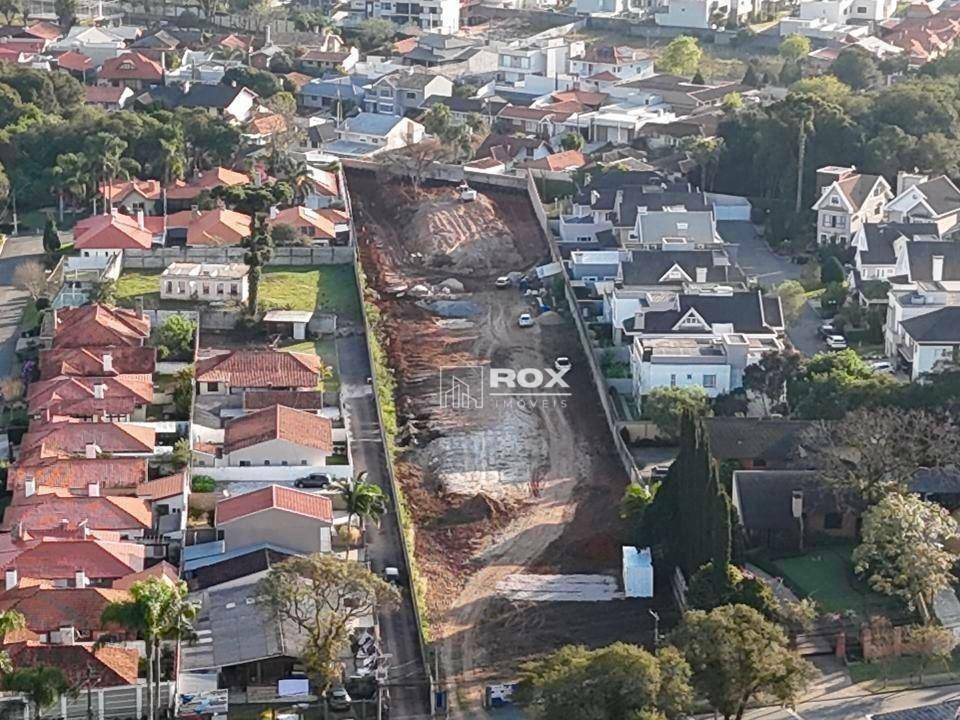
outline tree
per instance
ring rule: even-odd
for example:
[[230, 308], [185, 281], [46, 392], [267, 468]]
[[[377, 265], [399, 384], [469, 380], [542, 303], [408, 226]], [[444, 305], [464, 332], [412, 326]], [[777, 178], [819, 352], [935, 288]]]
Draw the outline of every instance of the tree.
[[40, 262], [33, 260], [27, 260], [18, 264], [13, 274], [13, 285], [18, 289], [28, 293], [34, 302], [45, 295], [49, 286], [46, 270]]
[[685, 76], [690, 76], [697, 70], [702, 58], [702, 51], [696, 38], [685, 35], [680, 35], [670, 42], [665, 49], [657, 64], [662, 72]]
[[45, 224], [42, 240], [43, 249], [47, 254], [52, 255], [56, 253], [60, 250], [61, 244], [55, 221], [49, 218]]
[[7, 25], [12, 25], [14, 20], [18, 16], [23, 16], [26, 6], [24, 0], [0, 0], [0, 15], [2, 15]]
[[197, 328], [196, 322], [182, 315], [170, 315], [160, 326], [157, 332], [157, 348], [160, 359], [165, 359], [171, 356], [180, 359], [188, 358], [192, 360], [194, 348], [194, 340]]
[[83, 204], [89, 194], [91, 187], [91, 171], [90, 164], [86, 156], [80, 153], [68, 153], [57, 156], [52, 172], [54, 187], [58, 194], [60, 219], [63, 220], [64, 202], [64, 194], [68, 195], [71, 199], [73, 213], [75, 214], [78, 206]]
[[277, 223], [270, 228], [271, 240], [275, 246], [285, 246], [302, 245], [304, 241], [303, 238], [294, 226], [286, 223]]
[[896, 408], [883, 407], [853, 410], [840, 422], [821, 421], [813, 424], [802, 436], [802, 446], [810, 452], [808, 459], [816, 468], [822, 481], [839, 495], [854, 504], [878, 502], [888, 495], [907, 492], [918, 467], [940, 467], [956, 464], [960, 458], [960, 433], [951, 419], [923, 410], [901, 410]]
[[750, 63], [741, 81], [741, 84], [751, 87], [759, 87], [760, 83], [754, 63]]
[[569, 720], [631, 720], [635, 718], [680, 718], [692, 704], [692, 693], [689, 683], [691, 669], [674, 647], [664, 647], [655, 655], [637, 646], [619, 642], [593, 651], [582, 646], [566, 646], [540, 659], [525, 663], [521, 668], [521, 696], [531, 701], [529, 706], [539, 718], [565, 718]]
[[807, 302], [806, 293], [801, 283], [795, 280], [785, 280], [776, 287], [776, 294], [780, 301], [784, 320], [788, 326], [797, 322]]
[[788, 638], [780, 627], [765, 618], [755, 609], [742, 605], [726, 605], [707, 612], [698, 610], [686, 613], [681, 624], [671, 637], [691, 667], [694, 687], [725, 720], [740, 720], [748, 704], [760, 695], [768, 696], [785, 705], [794, 704], [814, 676], [813, 667], [790, 649]]
[[380, 519], [387, 510], [388, 500], [386, 495], [380, 487], [368, 482], [352, 480], [344, 480], [337, 484], [342, 499], [348, 512], [348, 526], [352, 525], [353, 517], [359, 518], [361, 530], [368, 518], [379, 524]]
[[259, 295], [262, 269], [270, 259], [273, 253], [272, 242], [265, 218], [261, 217], [256, 222], [254, 229], [250, 236], [244, 239], [240, 245], [246, 249], [244, 260], [249, 269], [248, 281], [249, 287], [248, 311], [252, 317], [256, 315], [259, 302]]
[[827, 256], [821, 266], [821, 280], [824, 284], [835, 283], [843, 283], [846, 278], [846, 274], [842, 265], [838, 258], [833, 255]]
[[947, 669], [952, 658], [952, 654], [958, 643], [958, 639], [951, 628], [928, 624], [908, 628], [903, 640], [917, 648], [919, 660], [918, 679], [921, 687], [924, 683], [924, 674], [928, 667], [934, 664], [938, 664]]
[[272, 566], [267, 575], [257, 586], [256, 601], [279, 621], [295, 623], [307, 637], [300, 659], [322, 693], [340, 676], [339, 662], [342, 651], [348, 646], [350, 629], [357, 620], [372, 614], [386, 612], [399, 603], [399, 591], [358, 563], [319, 553], [314, 555], [293, 558]]
[[176, 470], [180, 470], [188, 466], [192, 457], [192, 449], [189, 439], [185, 438], [180, 438], [174, 444], [171, 452], [169, 456], [170, 461]]
[[825, 311], [836, 313], [841, 309], [848, 298], [849, 292], [846, 283], [838, 282], [828, 283], [820, 296], [820, 302], [821, 308]]
[[747, 366], [744, 372], [743, 388], [762, 399], [764, 415], [768, 415], [785, 402], [789, 410], [787, 391], [788, 385], [800, 375], [802, 358], [799, 353], [792, 351], [770, 351], [763, 354], [759, 362]]
[[[26, 628], [26, 621], [23, 615], [18, 611], [14, 610], [0, 611], [0, 640], [5, 639], [9, 633]], [[0, 650], [0, 673], [9, 673], [12, 669], [11, 659], [5, 650]]]
[[696, 417], [703, 417], [709, 414], [709, 399], [705, 390], [697, 385], [689, 387], [659, 387], [652, 390], [644, 401], [643, 406], [644, 413], [654, 424], [661, 435], [669, 439], [677, 439], [679, 432], [681, 419], [684, 413], [689, 413]]
[[437, 139], [431, 138], [418, 143], [409, 145], [395, 151], [387, 153], [383, 156], [383, 168], [392, 175], [409, 178], [413, 187], [414, 195], [418, 194], [422, 183], [426, 176], [428, 171], [435, 163], [444, 161], [449, 158], [449, 152]]
[[360, 44], [365, 51], [375, 50], [383, 46], [394, 38], [396, 31], [392, 22], [381, 18], [371, 18], [360, 23], [358, 30], [358, 37]]
[[280, 81], [270, 72], [247, 66], [230, 67], [226, 72], [221, 82], [227, 85], [234, 85], [248, 88], [265, 100], [269, 99], [280, 90]]
[[802, 69], [799, 62], [789, 62], [785, 61], [782, 66], [778, 76], [778, 82], [780, 86], [788, 87], [799, 81], [802, 77]]
[[689, 412], [685, 412], [681, 424], [680, 451], [655, 496], [641, 528], [641, 543], [663, 547], [672, 562], [689, 578], [707, 563], [713, 563], [721, 586], [726, 580], [726, 569], [730, 562], [732, 550], [730, 501], [719, 479], [719, 469], [710, 452], [709, 441], [701, 420]]
[[721, 103], [722, 108], [727, 114], [732, 114], [743, 109], [744, 103], [742, 95], [737, 92], [732, 92], [724, 96]]
[[194, 370], [193, 366], [189, 366], [180, 370], [175, 377], [175, 384], [173, 394], [174, 405], [179, 417], [189, 419], [191, 415], [191, 411], [193, 399], [194, 377]]
[[582, 134], [574, 132], [565, 134], [561, 140], [561, 146], [565, 151], [579, 150], [584, 146], [584, 139]]
[[855, 90], [865, 90], [878, 84], [882, 76], [875, 58], [868, 52], [858, 47], [843, 49], [831, 66], [829, 72], [845, 84]]
[[69, 683], [61, 668], [38, 665], [34, 667], [23, 668], [15, 670], [4, 678], [3, 685], [7, 690], [24, 693], [33, 707], [33, 716], [36, 720], [40, 720], [42, 711], [52, 705], [63, 694], [70, 690]]
[[832, 75], [822, 75], [813, 77], [804, 78], [797, 81], [789, 88], [792, 93], [813, 95], [827, 102], [835, 104], [841, 104], [847, 100], [851, 94], [851, 88]]
[[699, 67], [690, 82], [695, 85], [706, 85], [705, 80]]
[[[108, 186], [113, 186], [116, 180], [128, 180], [139, 172], [140, 166], [134, 159], [123, 156], [129, 144], [121, 138], [105, 132], [100, 132], [94, 137], [95, 157], [95, 165], [99, 182]], [[108, 199], [109, 209], [113, 209], [112, 197]]]
[[856, 572], [877, 592], [903, 599], [910, 608], [918, 611], [925, 624], [930, 622], [933, 598], [940, 591], [950, 586], [953, 579], [952, 569], [957, 557], [943, 546], [957, 535], [958, 525], [947, 510], [936, 503], [922, 500], [917, 495], [890, 493], [863, 514], [862, 542], [854, 551], [852, 556]]
[[807, 37], [797, 34], [791, 34], [784, 39], [780, 44], [779, 49], [779, 55], [783, 58], [785, 62], [796, 63], [806, 57], [811, 51], [811, 42]]
[[78, 4], [77, 0], [55, 0], [54, 8], [60, 28], [66, 33], [72, 27], [76, 20], [76, 13], [78, 8]]
[[700, 186], [703, 191], [710, 191], [713, 187], [713, 181], [723, 148], [723, 142], [722, 138], [691, 137], [681, 139], [680, 149], [687, 153], [698, 165], [700, 172]]

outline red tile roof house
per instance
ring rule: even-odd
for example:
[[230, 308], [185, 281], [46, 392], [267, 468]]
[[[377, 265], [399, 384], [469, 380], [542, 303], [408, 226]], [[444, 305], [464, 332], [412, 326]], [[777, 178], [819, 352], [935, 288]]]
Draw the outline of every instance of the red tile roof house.
[[136, 217], [125, 215], [114, 209], [113, 213], [97, 215], [78, 221], [73, 229], [74, 247], [84, 257], [106, 256], [127, 250], [150, 250], [154, 244], [162, 244], [164, 224], [164, 218], [140, 214]]
[[200, 194], [205, 191], [209, 191], [217, 187], [226, 187], [251, 184], [253, 180], [248, 174], [218, 166], [202, 172], [189, 181], [178, 181], [167, 187], [167, 195], [168, 211], [190, 209]]
[[126, 457], [63, 459], [58, 457], [42, 458], [37, 454], [22, 458], [8, 470], [7, 487], [13, 494], [30, 496], [46, 490], [60, 490], [78, 496], [89, 496], [91, 485], [99, 485], [100, 495], [137, 495], [140, 487], [148, 483], [148, 463], [146, 458]]
[[138, 52], [128, 52], [116, 57], [105, 60], [98, 70], [96, 82], [100, 85], [110, 85], [116, 87], [127, 87], [136, 91], [144, 90], [152, 86], [163, 84], [164, 72], [162, 65]]
[[142, 421], [146, 419], [146, 409], [154, 402], [153, 381], [151, 375], [120, 375], [101, 377], [76, 377], [64, 376], [32, 383], [29, 387], [27, 397], [28, 414], [31, 419], [49, 422], [58, 417], [90, 422], [97, 421]]
[[280, 225], [287, 225], [295, 229], [300, 236], [314, 245], [330, 245], [336, 238], [335, 224], [326, 217], [307, 207], [296, 206], [280, 210], [275, 207], [271, 208], [268, 224], [271, 228]]
[[117, 347], [89, 347], [73, 348], [63, 347], [41, 350], [39, 360], [41, 380], [48, 380], [60, 376], [83, 377], [107, 377], [123, 375], [153, 375], [156, 365], [156, 349], [151, 347], [115, 346]]
[[17, 496], [5, 512], [0, 532], [25, 532], [34, 537], [43, 537], [48, 532], [80, 527], [86, 527], [93, 531], [116, 532], [124, 540], [140, 540], [153, 528], [153, 517], [149, 501], [135, 497], [113, 496], [93, 496], [89, 497], [61, 496], [54, 494], [36, 494], [29, 497]]
[[52, 588], [37, 586], [18, 586], [0, 593], [0, 611], [16, 610], [24, 616], [26, 628], [36, 635], [37, 640], [42, 643], [65, 644], [71, 639], [77, 642], [92, 642], [107, 634], [122, 639], [136, 640], [135, 634], [119, 626], [105, 627], [101, 621], [102, 612], [111, 602], [128, 602], [131, 598], [128, 591], [109, 588]]
[[568, 172], [581, 168], [587, 164], [587, 158], [579, 150], [570, 150], [548, 155], [547, 157], [530, 161], [525, 164], [526, 169], [533, 169], [557, 172]]
[[128, 541], [92, 539], [67, 539], [44, 537], [34, 544], [30, 544], [17, 554], [7, 559], [0, 568], [4, 571], [5, 587], [14, 587], [27, 578], [37, 580], [49, 581], [53, 587], [111, 587], [113, 582], [133, 573], [143, 571], [145, 563], [146, 545]]
[[118, 346], [143, 347], [150, 334], [150, 323], [149, 319], [133, 310], [113, 307], [101, 304], [90, 304], [81, 307], [60, 309], [55, 312], [53, 347], [57, 349], [68, 348], [87, 348]]
[[84, 89], [84, 101], [86, 105], [97, 107], [109, 112], [116, 112], [125, 108], [128, 103], [134, 98], [135, 92], [128, 87], [98, 86], [92, 86], [86, 85]]
[[105, 453], [113, 457], [148, 457], [154, 455], [156, 442], [154, 428], [111, 422], [88, 423], [53, 422], [29, 430], [22, 438], [20, 454], [29, 462], [36, 458], [79, 458], [95, 459]]
[[115, 208], [122, 209], [134, 217], [139, 210], [143, 210], [146, 215], [153, 215], [156, 211], [162, 196], [162, 187], [160, 182], [154, 179], [144, 180], [133, 179], [133, 180], [100, 185], [100, 193], [104, 200]]
[[136, 684], [138, 676], [139, 653], [137, 649], [114, 646], [96, 647], [92, 644], [58, 645], [43, 645], [33, 640], [6, 646], [14, 668], [26, 668], [41, 665], [61, 668], [72, 687], [85, 687], [92, 677], [94, 687], [110, 687]]
[[272, 485], [261, 489], [222, 500], [217, 504], [215, 514], [215, 525], [223, 534], [227, 552], [263, 543], [286, 548], [306, 554], [331, 551], [331, 530], [333, 523], [332, 501], [327, 497], [277, 485]]
[[325, 465], [328, 456], [333, 452], [332, 425], [330, 420], [312, 413], [276, 405], [228, 421], [225, 426], [221, 463], [230, 466], [310, 466]]
[[321, 360], [316, 355], [265, 349], [224, 351], [199, 359], [196, 364], [195, 375], [199, 394], [237, 394], [248, 391], [279, 390], [316, 390], [320, 380]]

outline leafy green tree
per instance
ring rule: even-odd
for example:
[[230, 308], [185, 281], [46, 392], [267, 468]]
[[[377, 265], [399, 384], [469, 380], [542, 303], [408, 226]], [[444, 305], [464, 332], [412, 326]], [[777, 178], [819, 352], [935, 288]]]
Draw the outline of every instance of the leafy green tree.
[[781, 86], [790, 86], [802, 79], [802, 69], [799, 62], [791, 61], [785, 61], [782, 66], [778, 76], [778, 81]]
[[175, 380], [175, 384], [173, 394], [174, 405], [178, 415], [181, 418], [189, 419], [190, 417], [193, 399], [194, 379], [194, 370], [193, 366], [189, 366], [178, 371]]
[[723, 138], [688, 137], [681, 140], [680, 149], [687, 153], [697, 164], [700, 172], [700, 186], [705, 192], [713, 189], [714, 178], [723, 149]]
[[692, 75], [697, 69], [700, 64], [703, 54], [696, 38], [685, 35], [680, 35], [670, 42], [657, 62], [660, 71], [686, 77]]
[[724, 96], [721, 105], [722, 108], [726, 113], [731, 114], [743, 109], [744, 103], [742, 95], [737, 92], [733, 92]]
[[636, 718], [659, 718], [670, 720], [682, 717], [692, 704], [692, 692], [689, 684], [690, 668], [674, 647], [664, 647], [655, 655], [637, 646], [620, 642], [591, 651], [583, 646], [566, 646], [542, 658], [525, 663], [521, 669], [521, 695], [531, 701], [529, 706], [538, 718], [564, 717], [568, 720], [632, 720]]
[[345, 480], [338, 483], [337, 487], [348, 514], [348, 525], [352, 525], [354, 517], [359, 518], [361, 530], [369, 519], [379, 524], [381, 516], [386, 513], [388, 504], [387, 496], [379, 486], [368, 482], [353, 480]]
[[695, 85], [705, 85], [706, 83], [702, 71], [698, 68], [696, 72], [690, 82]]
[[820, 303], [822, 308], [826, 311], [830, 311], [836, 314], [841, 309], [848, 298], [848, 289], [846, 283], [837, 282], [832, 283], [828, 283], [820, 296]]
[[565, 151], [579, 150], [584, 146], [584, 139], [582, 134], [573, 132], [565, 134], [561, 140], [561, 146]]
[[[0, 641], [9, 634], [15, 631], [24, 629], [26, 626], [26, 621], [23, 615], [19, 611], [13, 610], [0, 611]], [[12, 669], [11, 659], [5, 650], [0, 650], [0, 674], [5, 673], [9, 673]]]
[[3, 680], [3, 686], [8, 690], [23, 693], [28, 699], [33, 709], [33, 716], [35, 720], [39, 720], [43, 711], [53, 705], [60, 696], [70, 691], [70, 685], [66, 677], [60, 668], [41, 665], [17, 669], [6, 676]]
[[381, 48], [394, 39], [397, 30], [391, 21], [380, 18], [371, 18], [360, 23], [358, 30], [358, 37], [361, 47], [366, 51], [371, 51]]
[[780, 301], [784, 320], [788, 326], [794, 324], [799, 318], [807, 302], [806, 293], [800, 282], [793, 280], [785, 280], [776, 287], [776, 294]]
[[25, 11], [26, 6], [24, 0], [0, 0], [0, 13], [7, 25], [12, 25], [16, 16], [23, 16]]
[[75, 215], [78, 206], [83, 204], [91, 190], [91, 170], [89, 161], [85, 155], [77, 153], [67, 153], [58, 156], [52, 171], [54, 182], [54, 188], [57, 192], [59, 197], [59, 213], [62, 222], [64, 207], [64, 195], [71, 197], [72, 210]]
[[61, 244], [56, 224], [52, 219], [48, 219], [45, 225], [42, 240], [42, 245], [45, 252], [50, 255], [54, 254], [60, 250]]
[[811, 51], [811, 42], [807, 37], [797, 34], [791, 34], [785, 38], [780, 44], [779, 49], [779, 53], [785, 62], [796, 63], [806, 57]]
[[196, 322], [184, 316], [179, 315], [172, 315], [165, 319], [158, 329], [157, 334], [157, 342], [158, 354], [162, 360], [172, 356], [178, 358], [193, 357], [194, 343], [197, 327]]
[[686, 613], [681, 624], [671, 637], [690, 665], [694, 687], [725, 720], [741, 719], [748, 704], [761, 695], [772, 698], [784, 705], [794, 704], [813, 678], [814, 668], [790, 648], [788, 637], [779, 626], [763, 617], [757, 610], [743, 605], [726, 605], [707, 612], [697, 610]]
[[800, 79], [791, 86], [791, 92], [816, 96], [826, 102], [834, 104], [843, 104], [851, 95], [851, 88], [832, 75], [821, 75], [812, 77]]
[[689, 387], [659, 387], [652, 390], [643, 402], [643, 412], [654, 424], [662, 436], [671, 439], [677, 439], [680, 430], [682, 417], [685, 413], [689, 413], [696, 417], [703, 417], [709, 414], [709, 399], [705, 390], [697, 385]]
[[853, 561], [856, 570], [876, 592], [903, 599], [910, 608], [919, 612], [925, 624], [930, 622], [934, 596], [953, 583], [952, 569], [958, 557], [944, 546], [958, 535], [958, 525], [945, 508], [933, 502], [922, 500], [917, 495], [892, 493], [887, 495], [863, 514], [862, 543], [854, 550]]
[[231, 67], [226, 72], [221, 82], [226, 85], [233, 85], [248, 88], [259, 96], [263, 101], [270, 98], [281, 89], [280, 81], [270, 72], [247, 66]]
[[876, 60], [870, 53], [858, 47], [853, 47], [842, 50], [828, 71], [846, 85], [855, 90], [863, 90], [873, 87], [878, 84], [881, 79], [881, 74]]
[[835, 283], [843, 283], [846, 279], [846, 274], [841, 263], [836, 256], [831, 255], [826, 258], [821, 267], [821, 279], [824, 284]]
[[754, 63], [749, 63], [745, 74], [741, 81], [741, 84], [751, 87], [760, 87], [760, 81]]
[[76, 14], [78, 7], [77, 0], [55, 0], [54, 8], [60, 28], [66, 33], [73, 25], [76, 21]]
[[802, 360], [800, 354], [794, 351], [770, 351], [763, 354], [759, 362], [747, 366], [744, 372], [743, 383], [744, 388], [760, 398], [763, 404], [764, 414], [768, 415], [788, 401], [787, 388], [800, 375]]
[[349, 633], [355, 622], [374, 613], [386, 612], [399, 603], [400, 597], [398, 590], [375, 575], [362, 564], [319, 553], [313, 555], [293, 558], [272, 566], [267, 575], [257, 586], [256, 602], [283, 623], [294, 623], [308, 636], [300, 658], [320, 691], [324, 691], [341, 676], [341, 653], [349, 647]]

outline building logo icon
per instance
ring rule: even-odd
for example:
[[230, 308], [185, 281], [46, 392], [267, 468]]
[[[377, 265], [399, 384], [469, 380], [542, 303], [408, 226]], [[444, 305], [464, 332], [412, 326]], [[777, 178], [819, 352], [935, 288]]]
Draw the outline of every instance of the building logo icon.
[[483, 408], [484, 400], [484, 370], [482, 366], [465, 366], [459, 367], [440, 368], [440, 380], [439, 403], [442, 408], [474, 410]]

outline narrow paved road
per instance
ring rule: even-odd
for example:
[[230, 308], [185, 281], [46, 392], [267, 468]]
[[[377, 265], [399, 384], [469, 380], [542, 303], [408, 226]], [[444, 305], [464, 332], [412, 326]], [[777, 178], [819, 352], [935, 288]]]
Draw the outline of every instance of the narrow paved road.
[[[754, 225], [748, 222], [728, 221], [717, 222], [718, 231], [726, 242], [737, 245], [737, 260], [746, 275], [756, 277], [762, 287], [770, 288], [786, 280], [797, 279], [801, 276], [801, 266], [794, 264], [787, 258], [779, 256], [772, 252], [766, 242], [758, 233]], [[817, 333], [821, 320], [811, 305], [807, 301], [798, 320], [788, 328], [787, 333], [795, 348], [805, 355], [813, 355], [826, 349]]]
[[386, 468], [386, 461], [372, 388], [365, 380], [371, 375], [365, 337], [361, 334], [338, 339], [337, 346], [341, 380], [341, 392], [350, 436], [353, 461], [357, 472], [366, 471], [368, 481], [379, 485], [391, 498], [391, 509], [382, 520], [380, 528], [370, 527], [367, 533], [367, 556], [373, 571], [378, 573], [388, 566], [399, 567], [405, 582], [402, 605], [398, 610], [380, 615], [380, 625], [384, 652], [390, 656], [388, 682], [391, 720], [398, 720], [429, 717], [429, 686], [419, 647], [417, 625], [412, 602], [412, 590], [409, 584], [409, 570], [405, 567], [401, 544], [401, 532]]
[[16, 345], [19, 334], [19, 326], [24, 309], [30, 297], [26, 292], [13, 288], [13, 278], [17, 265], [29, 259], [39, 259], [42, 252], [42, 242], [39, 236], [8, 237], [0, 256], [0, 378], [8, 376], [14, 366]]

